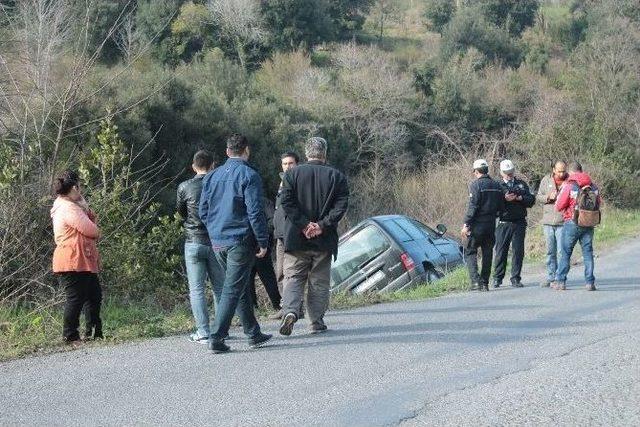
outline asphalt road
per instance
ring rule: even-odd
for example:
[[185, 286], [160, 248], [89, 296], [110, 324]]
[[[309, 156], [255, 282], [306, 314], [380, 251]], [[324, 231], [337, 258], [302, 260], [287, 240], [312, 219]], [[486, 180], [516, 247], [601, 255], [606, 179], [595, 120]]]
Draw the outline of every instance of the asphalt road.
[[[640, 243], [634, 242], [596, 259], [599, 292], [585, 292], [576, 279], [565, 293], [537, 287], [538, 277], [528, 277], [530, 285], [522, 289], [503, 289], [486, 293], [469, 293], [420, 302], [386, 304], [330, 314], [326, 319], [331, 331], [319, 336], [308, 335], [303, 320], [288, 339], [277, 337], [269, 347], [251, 351], [242, 339], [230, 341], [235, 351], [224, 355], [211, 355], [202, 345], [189, 343], [184, 336], [109, 347], [92, 348], [0, 364], [0, 425], [274, 425], [552, 425], [575, 425], [640, 426]], [[276, 332], [276, 323], [262, 325], [267, 332]], [[581, 267], [574, 267], [573, 279], [581, 277]]]

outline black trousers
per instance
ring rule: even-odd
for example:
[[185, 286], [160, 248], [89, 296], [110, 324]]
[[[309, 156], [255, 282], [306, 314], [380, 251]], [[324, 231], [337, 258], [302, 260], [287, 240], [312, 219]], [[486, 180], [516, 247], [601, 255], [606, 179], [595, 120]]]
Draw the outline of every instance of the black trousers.
[[255, 276], [258, 275], [265, 288], [272, 305], [275, 310], [279, 310], [281, 306], [281, 295], [278, 288], [278, 283], [275, 272], [272, 257], [272, 250], [269, 248], [264, 258], [257, 258], [251, 274], [250, 285], [253, 303], [257, 308], [257, 297], [255, 285]]
[[521, 272], [523, 263], [525, 246], [525, 238], [527, 225], [526, 221], [520, 221], [518, 222], [499, 222], [495, 233], [496, 237], [495, 250], [495, 268], [494, 275], [496, 283], [502, 283], [505, 276], [509, 250], [510, 246], [512, 250], [511, 283], [520, 282], [521, 278]]
[[[472, 283], [477, 283], [481, 286], [488, 285], [491, 272], [493, 253], [493, 249], [495, 237], [495, 222], [484, 224], [475, 224], [471, 229], [471, 234], [467, 239], [465, 250], [465, 260]], [[482, 257], [482, 264], [480, 272], [478, 272], [478, 264], [477, 260], [478, 254], [478, 249], [480, 249]]]
[[80, 314], [83, 310], [85, 321], [85, 336], [88, 338], [102, 338], [103, 334], [102, 329], [102, 324], [100, 316], [100, 309], [102, 298], [101, 288], [97, 274], [89, 272], [66, 272], [57, 274], [60, 285], [64, 287], [66, 298], [64, 309], [63, 328], [63, 339], [66, 341], [75, 341], [81, 339], [78, 331]]

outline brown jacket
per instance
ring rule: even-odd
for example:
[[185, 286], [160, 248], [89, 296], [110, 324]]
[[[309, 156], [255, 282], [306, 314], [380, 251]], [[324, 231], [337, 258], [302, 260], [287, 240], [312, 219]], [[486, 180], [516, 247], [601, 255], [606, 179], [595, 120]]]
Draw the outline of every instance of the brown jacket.
[[541, 223], [544, 225], [550, 225], [554, 226], [563, 225], [563, 215], [555, 210], [555, 200], [548, 200], [548, 195], [555, 190], [557, 196], [560, 191], [561, 186], [556, 186], [553, 176], [549, 174], [544, 177], [541, 181], [538, 192], [536, 197], [537, 201], [543, 205], [543, 215]]

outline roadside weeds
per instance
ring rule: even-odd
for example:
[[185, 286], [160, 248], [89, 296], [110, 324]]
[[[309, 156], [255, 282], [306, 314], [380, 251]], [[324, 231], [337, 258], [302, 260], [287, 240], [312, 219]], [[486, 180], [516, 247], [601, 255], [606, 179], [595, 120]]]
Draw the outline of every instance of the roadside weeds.
[[[117, 344], [131, 341], [175, 335], [184, 334], [193, 329], [193, 323], [189, 306], [187, 301], [170, 308], [164, 308], [152, 300], [130, 302], [125, 305], [106, 300], [102, 307], [102, 314], [106, 339], [84, 344], [89, 347]], [[31, 355], [38, 355], [74, 349], [62, 343], [60, 336], [62, 328], [62, 310], [60, 306], [43, 308], [0, 305], [0, 361], [14, 359]], [[386, 294], [375, 294], [371, 293], [360, 295], [338, 294], [332, 296], [330, 310], [341, 310], [397, 301], [423, 300], [470, 290], [470, 283], [466, 268], [459, 268], [450, 273], [442, 279], [430, 284], [424, 284], [409, 290]], [[640, 235], [640, 211], [626, 211], [614, 209], [609, 209], [603, 213], [603, 223], [596, 229], [595, 244], [596, 254], [625, 239]], [[528, 230], [526, 267], [536, 267], [544, 261], [545, 245], [541, 227], [533, 227]], [[261, 307], [257, 313], [263, 321], [269, 313]], [[581, 255], [578, 247], [576, 258]]]

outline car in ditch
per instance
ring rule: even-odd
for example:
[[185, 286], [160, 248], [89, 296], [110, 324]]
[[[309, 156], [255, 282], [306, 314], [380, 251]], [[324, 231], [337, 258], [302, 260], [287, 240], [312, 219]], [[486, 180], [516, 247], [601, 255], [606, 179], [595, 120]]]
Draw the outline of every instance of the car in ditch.
[[338, 255], [331, 268], [331, 293], [344, 292], [358, 294], [368, 292], [386, 293], [407, 289], [427, 282], [431, 283], [441, 278], [447, 273], [463, 264], [463, 251], [460, 242], [446, 235], [447, 227], [441, 223], [434, 229], [412, 218], [402, 215], [385, 215], [366, 219], [340, 237]]

